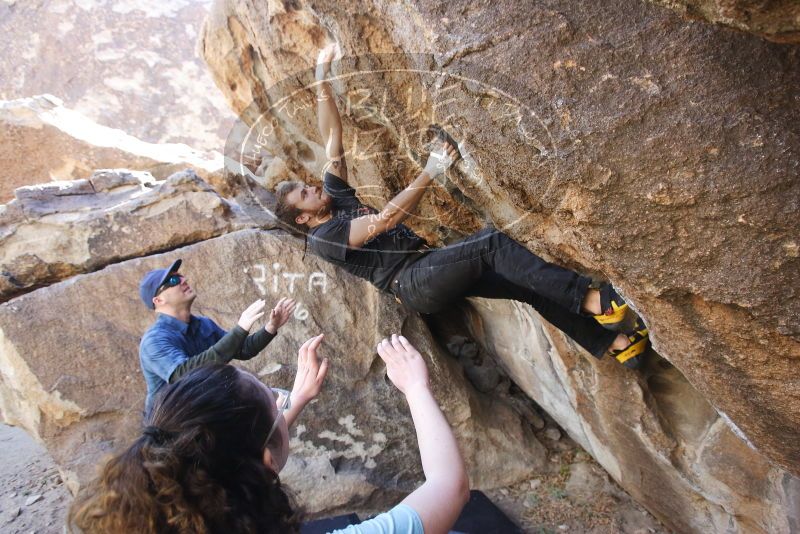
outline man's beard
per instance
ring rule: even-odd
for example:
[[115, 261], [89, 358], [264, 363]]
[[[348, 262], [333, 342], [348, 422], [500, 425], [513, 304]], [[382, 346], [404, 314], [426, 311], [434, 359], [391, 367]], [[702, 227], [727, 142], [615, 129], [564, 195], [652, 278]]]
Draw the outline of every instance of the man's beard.
[[330, 212], [330, 201], [326, 201], [317, 211], [316, 215], [319, 219], [320, 218], [327, 216]]

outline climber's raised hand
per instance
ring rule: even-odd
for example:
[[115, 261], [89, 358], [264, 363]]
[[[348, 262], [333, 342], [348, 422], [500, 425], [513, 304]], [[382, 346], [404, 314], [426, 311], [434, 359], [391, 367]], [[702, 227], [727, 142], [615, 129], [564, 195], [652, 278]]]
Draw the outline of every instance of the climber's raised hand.
[[339, 48], [338, 43], [330, 43], [322, 49], [320, 51], [317, 58], [316, 69], [316, 79], [321, 80], [326, 78], [330, 72], [331, 62], [336, 59], [342, 56]]

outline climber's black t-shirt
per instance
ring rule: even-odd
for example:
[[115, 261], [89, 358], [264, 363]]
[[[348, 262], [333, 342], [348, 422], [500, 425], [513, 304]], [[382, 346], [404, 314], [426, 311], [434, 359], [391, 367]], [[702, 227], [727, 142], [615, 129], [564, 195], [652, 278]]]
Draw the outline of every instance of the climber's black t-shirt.
[[351, 273], [372, 282], [378, 288], [387, 291], [397, 272], [401, 269], [410, 256], [425, 246], [425, 241], [404, 225], [400, 225], [369, 240], [360, 248], [350, 248], [348, 245], [351, 220], [369, 214], [378, 214], [377, 210], [360, 202], [355, 195], [355, 190], [339, 178], [327, 172], [324, 177], [324, 190], [331, 198], [331, 209], [332, 219], [309, 232], [310, 247], [313, 252], [324, 259], [341, 267]]

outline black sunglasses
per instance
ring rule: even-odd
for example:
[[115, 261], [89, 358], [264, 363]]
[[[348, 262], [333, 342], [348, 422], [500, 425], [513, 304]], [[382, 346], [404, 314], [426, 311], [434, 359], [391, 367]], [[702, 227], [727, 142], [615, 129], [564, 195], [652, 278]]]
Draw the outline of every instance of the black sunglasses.
[[158, 289], [156, 293], [156, 296], [160, 294], [163, 291], [169, 288], [177, 286], [182, 282], [183, 276], [177, 273], [169, 276], [164, 282]]

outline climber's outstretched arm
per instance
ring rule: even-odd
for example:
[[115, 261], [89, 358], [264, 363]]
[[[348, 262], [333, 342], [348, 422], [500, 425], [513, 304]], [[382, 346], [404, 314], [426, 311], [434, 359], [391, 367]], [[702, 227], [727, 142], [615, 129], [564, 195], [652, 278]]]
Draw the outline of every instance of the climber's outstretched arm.
[[330, 72], [331, 62], [338, 51], [338, 45], [334, 43], [323, 48], [320, 52], [317, 60], [316, 79], [320, 82], [317, 86], [318, 127], [326, 148], [326, 155], [328, 159], [325, 170], [347, 182], [347, 172], [342, 141], [342, 125], [335, 98], [330, 82], [325, 81]]
[[390, 200], [381, 212], [360, 217], [351, 220], [348, 242], [349, 246], [355, 248], [360, 248], [368, 241], [377, 235], [393, 228], [404, 220], [416, 207], [432, 180], [431, 176], [423, 171], [412, 183]]
[[390, 200], [381, 212], [360, 217], [351, 220], [348, 241], [349, 247], [360, 248], [368, 241], [377, 235], [393, 228], [406, 219], [415, 209], [434, 177], [442, 173], [450, 167], [456, 159], [458, 154], [457, 148], [448, 143], [444, 143], [442, 148], [431, 154], [425, 168], [412, 183]]

